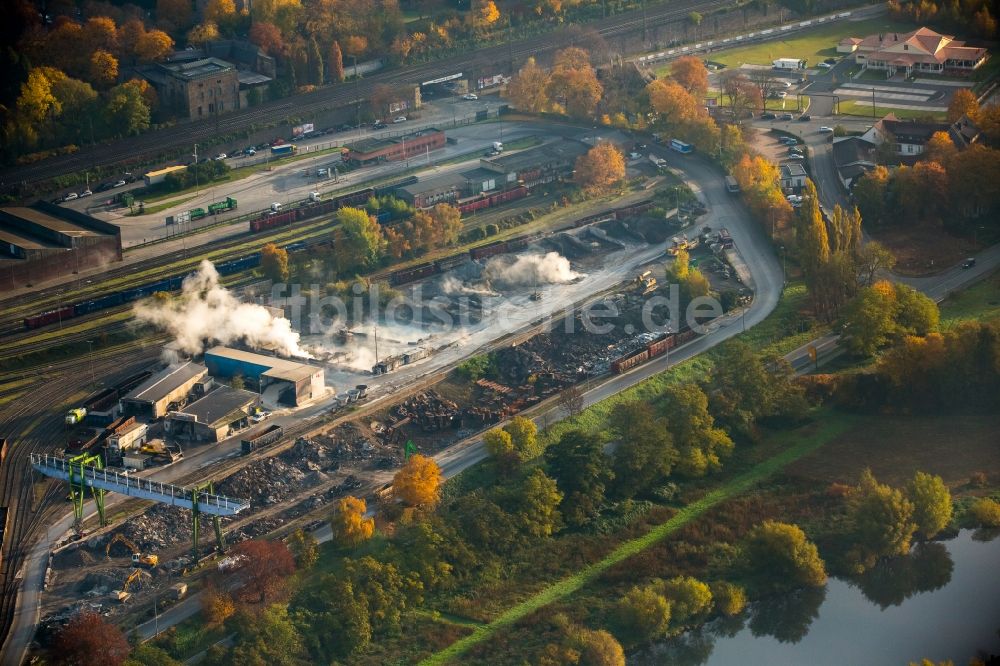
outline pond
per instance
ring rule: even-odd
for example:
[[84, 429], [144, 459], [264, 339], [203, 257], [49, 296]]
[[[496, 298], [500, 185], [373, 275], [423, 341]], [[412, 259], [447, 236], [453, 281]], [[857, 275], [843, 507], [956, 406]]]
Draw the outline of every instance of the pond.
[[906, 664], [928, 658], [937, 661], [949, 659], [962, 666], [980, 651], [1000, 653], [1000, 545], [997, 532], [963, 530], [953, 540], [917, 545], [908, 557], [880, 565], [856, 581], [830, 579], [825, 588], [802, 591], [750, 607], [741, 618], [714, 621], [702, 629], [654, 646], [630, 658], [629, 664], [645, 666], [654, 664], [727, 666], [766, 665], [854, 666]]

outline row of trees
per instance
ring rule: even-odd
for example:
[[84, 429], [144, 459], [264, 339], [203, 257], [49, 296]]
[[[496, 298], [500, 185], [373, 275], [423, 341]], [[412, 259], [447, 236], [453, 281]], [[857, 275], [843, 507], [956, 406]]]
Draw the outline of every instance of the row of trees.
[[[379, 225], [365, 209], [349, 208], [340, 209], [335, 217], [333, 260], [335, 272], [342, 277], [374, 269], [387, 257], [401, 259], [419, 255], [435, 249], [456, 243], [462, 230], [461, 215], [457, 208], [447, 204], [439, 204], [427, 211], [415, 211], [408, 220], [385, 226]], [[386, 201], [377, 206], [388, 205]]]
[[997, 16], [1000, 9], [995, 2], [988, 0], [944, 0], [938, 2], [932, 0], [889, 0], [888, 5], [890, 15], [897, 19], [911, 21], [918, 24], [930, 24], [938, 28], [967, 33], [972, 26], [975, 36], [992, 40], [997, 34]]

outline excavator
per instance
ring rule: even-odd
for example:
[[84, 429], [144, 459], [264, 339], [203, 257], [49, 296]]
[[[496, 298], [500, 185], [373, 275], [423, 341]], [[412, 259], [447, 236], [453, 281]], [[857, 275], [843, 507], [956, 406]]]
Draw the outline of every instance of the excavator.
[[119, 532], [108, 544], [106, 548], [106, 556], [110, 559], [110, 549], [117, 543], [121, 543], [131, 550], [132, 554], [132, 563], [137, 565], [140, 564], [154, 569], [158, 564], [158, 556], [154, 554], [141, 554], [140, 549], [130, 540]]
[[114, 593], [113, 592], [113, 597], [124, 604], [132, 595], [129, 591], [130, 586], [134, 583], [138, 582], [141, 584], [144, 571], [134, 568], [123, 584], [122, 589]]

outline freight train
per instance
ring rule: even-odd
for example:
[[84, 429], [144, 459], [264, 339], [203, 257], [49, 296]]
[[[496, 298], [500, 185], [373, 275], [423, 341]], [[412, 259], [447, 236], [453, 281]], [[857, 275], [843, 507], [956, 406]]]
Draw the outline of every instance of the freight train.
[[463, 214], [471, 213], [480, 210], [489, 208], [526, 197], [528, 194], [528, 188], [522, 185], [506, 191], [492, 194], [484, 194], [477, 198], [470, 201], [461, 202], [456, 205], [459, 211]]
[[695, 331], [689, 328], [676, 333], [664, 334], [644, 347], [616, 359], [611, 364], [611, 370], [613, 374], [622, 374], [641, 364], [689, 341], [697, 335]]
[[[94, 299], [77, 303], [24, 318], [24, 328], [35, 329], [50, 324], [139, 300], [160, 291], [167, 292], [180, 289], [186, 274], [163, 279], [137, 287], [113, 293]], [[260, 252], [218, 264], [214, 266], [220, 275], [225, 276], [241, 272], [260, 265]]]

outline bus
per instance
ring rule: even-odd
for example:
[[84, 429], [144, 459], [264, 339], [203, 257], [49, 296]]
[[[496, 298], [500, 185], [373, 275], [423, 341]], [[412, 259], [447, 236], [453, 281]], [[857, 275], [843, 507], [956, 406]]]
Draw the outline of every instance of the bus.
[[296, 151], [296, 147], [292, 144], [280, 144], [282, 145], [272, 146], [271, 149], [271, 154], [276, 156], [293, 155]]
[[687, 153], [691, 153], [693, 149], [692, 145], [684, 142], [677, 139], [671, 139], [669, 144], [671, 149], [677, 152], [686, 154]]
[[740, 192], [740, 187], [738, 183], [734, 177], [728, 174], [725, 178], [726, 191], [732, 194], [736, 194]]

